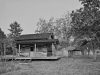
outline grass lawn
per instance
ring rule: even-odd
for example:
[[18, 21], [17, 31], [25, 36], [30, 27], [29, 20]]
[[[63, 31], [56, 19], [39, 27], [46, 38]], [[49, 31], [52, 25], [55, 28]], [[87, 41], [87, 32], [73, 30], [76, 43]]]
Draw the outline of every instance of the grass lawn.
[[[93, 62], [93, 59], [92, 59], [85, 57], [75, 57], [73, 58], [62, 58], [58, 60], [54, 61], [47, 61], [41, 60], [43, 61], [37, 60], [39, 61], [33, 61], [27, 64], [16, 64], [19, 69], [10, 71], [10, 72], [0, 74], [3, 75], [100, 75], [100, 61]], [[1, 67], [1, 64], [0, 66]], [[1, 68], [0, 69], [1, 71]]]
[[8, 72], [15, 71], [19, 70], [21, 68], [17, 65], [16, 64], [16, 63], [11, 61], [9, 62], [0, 62], [0, 75]]

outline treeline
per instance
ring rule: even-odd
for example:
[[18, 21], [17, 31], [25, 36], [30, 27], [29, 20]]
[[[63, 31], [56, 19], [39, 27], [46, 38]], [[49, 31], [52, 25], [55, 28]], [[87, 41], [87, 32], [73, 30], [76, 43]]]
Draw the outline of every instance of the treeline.
[[72, 11], [65, 14], [67, 15], [63, 15], [63, 17], [56, 19], [52, 18], [48, 19], [50, 20], [48, 21], [44, 19], [39, 19], [38, 23], [37, 24], [38, 27], [37, 28], [36, 33], [45, 33], [50, 32], [54, 33], [56, 37], [60, 40], [65, 40], [64, 43], [66, 40], [67, 45], [70, 44], [69, 39], [70, 37], [74, 37], [74, 39], [73, 43], [76, 44], [74, 43], [80, 40], [78, 39], [84, 39], [90, 42], [86, 45], [84, 50], [90, 51], [91, 49], [93, 52], [95, 56], [95, 51], [96, 49], [100, 49], [100, 0], [79, 0], [83, 6], [83, 7], [80, 8], [74, 11]]
[[[64, 45], [68, 45], [69, 42], [68, 41], [70, 35], [69, 32], [71, 28], [71, 22], [72, 18], [71, 17], [70, 12], [68, 12], [60, 18], [54, 19], [56, 18], [52, 17], [48, 20], [46, 20], [42, 18], [41, 17], [37, 23], [37, 28], [35, 32], [38, 33], [52, 33], [56, 36], [54, 37], [60, 40], [60, 43], [61, 41]], [[65, 41], [66, 42], [64, 42], [64, 41]], [[62, 41], [63, 41], [63, 42], [62, 42]]]
[[19, 22], [14, 21], [16, 22], [14, 22], [10, 24], [10, 28], [8, 29], [10, 32], [10, 33], [6, 35], [1, 29], [0, 27], [0, 54], [4, 55], [5, 54], [4, 51], [4, 47], [5, 45], [6, 53], [7, 54], [15, 54], [16, 53], [16, 49], [14, 48], [16, 48], [16, 44], [14, 43], [14, 39], [19, 36], [20, 36], [20, 35], [23, 30], [20, 26], [21, 25], [17, 23]]

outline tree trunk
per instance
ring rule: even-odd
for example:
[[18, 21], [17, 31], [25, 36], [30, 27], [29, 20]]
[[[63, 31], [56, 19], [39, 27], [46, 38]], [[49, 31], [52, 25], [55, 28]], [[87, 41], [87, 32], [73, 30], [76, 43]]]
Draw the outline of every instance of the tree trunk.
[[90, 53], [90, 50], [88, 50], [88, 57]]
[[94, 48], [94, 44], [92, 40], [91, 46], [92, 44], [93, 56], [93, 60], [96, 61], [96, 53]]
[[95, 50], [93, 51], [94, 61], [96, 61], [96, 51]]
[[72, 55], [71, 51], [69, 49], [68, 53], [68, 57], [71, 57]]
[[3, 53], [1, 50], [1, 59], [0, 59], [2, 62]]
[[84, 55], [84, 50], [81, 51], [82, 55]]

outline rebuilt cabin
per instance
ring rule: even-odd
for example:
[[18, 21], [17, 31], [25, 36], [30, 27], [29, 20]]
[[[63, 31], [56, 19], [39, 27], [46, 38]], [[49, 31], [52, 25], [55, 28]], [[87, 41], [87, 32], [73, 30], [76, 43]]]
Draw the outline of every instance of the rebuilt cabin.
[[57, 46], [59, 43], [58, 39], [55, 39], [53, 33], [42, 33], [38, 34], [32, 34], [20, 35], [17, 39], [16, 37], [15, 43], [16, 41], [17, 51], [17, 56], [20, 57], [30, 57], [35, 58], [33, 57], [37, 58], [35, 57], [41, 58], [42, 57], [43, 58], [48, 57], [46, 58], [51, 57], [56, 57], [56, 54]]

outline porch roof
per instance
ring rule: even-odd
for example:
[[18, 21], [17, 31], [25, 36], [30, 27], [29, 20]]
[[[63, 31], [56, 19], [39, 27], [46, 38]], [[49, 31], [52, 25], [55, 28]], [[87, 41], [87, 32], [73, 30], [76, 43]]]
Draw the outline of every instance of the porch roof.
[[28, 40], [20, 41], [16, 41], [16, 44], [28, 44], [41, 43], [54, 43], [58, 44], [59, 43], [58, 39], [50, 39], [48, 40]]

